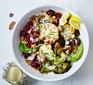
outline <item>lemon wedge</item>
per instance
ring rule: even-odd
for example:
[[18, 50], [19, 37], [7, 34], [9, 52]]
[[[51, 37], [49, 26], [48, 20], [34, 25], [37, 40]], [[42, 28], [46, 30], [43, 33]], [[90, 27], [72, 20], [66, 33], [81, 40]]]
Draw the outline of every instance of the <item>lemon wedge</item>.
[[81, 19], [75, 16], [72, 16], [69, 21], [70, 26], [72, 26], [74, 28], [79, 30], [80, 28], [80, 24], [83, 22], [80, 20]]
[[64, 13], [61, 18], [60, 17], [59, 23], [61, 26], [65, 25], [67, 23], [67, 19], [70, 17], [70, 13]]

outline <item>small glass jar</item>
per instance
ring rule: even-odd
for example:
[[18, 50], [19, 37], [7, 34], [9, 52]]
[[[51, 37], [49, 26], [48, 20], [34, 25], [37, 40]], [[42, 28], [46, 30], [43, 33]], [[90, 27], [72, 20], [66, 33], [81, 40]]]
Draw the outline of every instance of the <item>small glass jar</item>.
[[23, 85], [23, 82], [26, 76], [27, 75], [23, 72], [22, 71], [14, 62], [10, 62], [12, 63], [7, 63], [5, 67], [2, 69], [4, 70], [3, 77], [5, 80], [14, 85], [21, 85], [22, 84]]

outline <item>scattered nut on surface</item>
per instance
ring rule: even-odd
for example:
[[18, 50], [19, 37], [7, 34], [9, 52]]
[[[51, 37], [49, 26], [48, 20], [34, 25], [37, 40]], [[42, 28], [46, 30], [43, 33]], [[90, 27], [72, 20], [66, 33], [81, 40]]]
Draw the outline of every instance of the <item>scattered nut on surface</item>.
[[9, 30], [12, 30], [15, 25], [15, 23], [17, 22], [13, 21], [9, 24]]
[[14, 16], [13, 12], [12, 14], [11, 12], [9, 15], [10, 18]]

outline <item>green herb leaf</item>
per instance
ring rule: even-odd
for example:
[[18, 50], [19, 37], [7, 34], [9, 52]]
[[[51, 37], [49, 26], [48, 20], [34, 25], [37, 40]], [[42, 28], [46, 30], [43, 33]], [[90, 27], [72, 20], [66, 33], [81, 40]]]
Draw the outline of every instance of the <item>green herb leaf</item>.
[[33, 53], [39, 50], [40, 45], [36, 46], [37, 47], [33, 49], [27, 48], [25, 43], [20, 43], [19, 46], [20, 51], [26, 53]]

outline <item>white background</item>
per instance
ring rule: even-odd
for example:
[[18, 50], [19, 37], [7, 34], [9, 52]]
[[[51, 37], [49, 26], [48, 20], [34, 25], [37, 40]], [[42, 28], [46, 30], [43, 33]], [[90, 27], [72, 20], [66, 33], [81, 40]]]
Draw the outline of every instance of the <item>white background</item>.
[[[13, 21], [13, 20], [17, 22], [23, 14], [24, 14], [34, 7], [50, 4], [54, 4], [61, 5], [65, 6], [71, 9], [79, 15], [87, 27], [87, 29], [89, 33], [90, 43], [90, 47], [88, 55], [84, 63], [78, 71], [73, 75], [66, 79], [54, 82], [43, 82], [35, 80], [33, 80], [35, 81], [29, 84], [30, 85], [93, 85], [93, 0], [0, 0], [0, 85], [11, 85], [2, 79], [3, 70], [3, 66], [7, 63], [13, 61], [14, 61], [14, 57], [12, 51], [12, 38], [13, 30], [10, 31], [8, 28], [10, 22]], [[14, 13], [14, 17], [13, 18], [9, 18], [9, 14], [10, 12]]]

